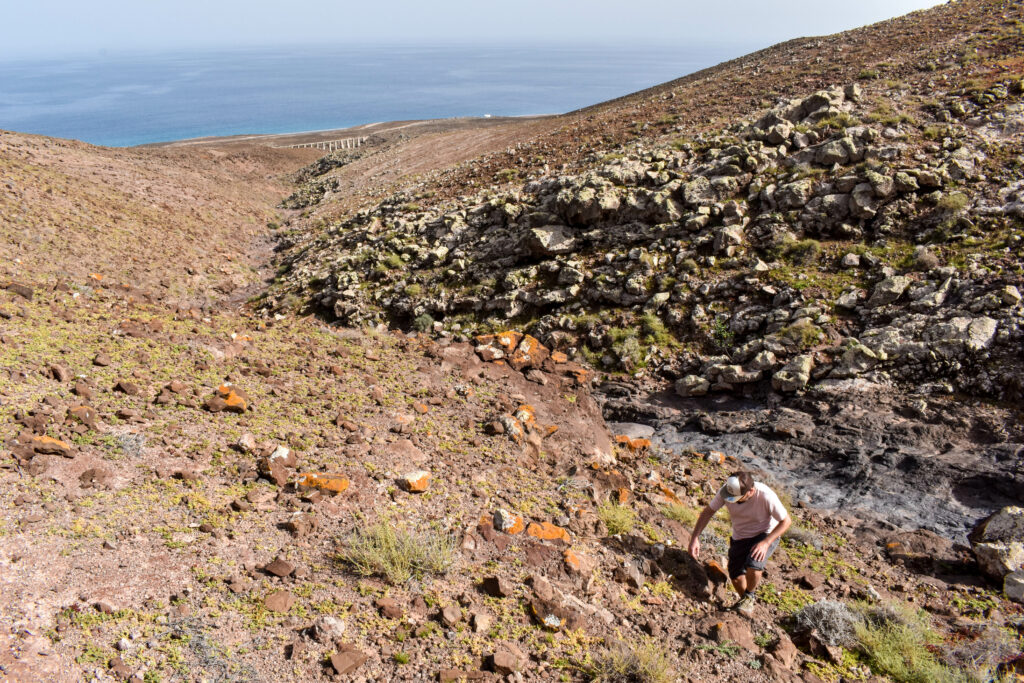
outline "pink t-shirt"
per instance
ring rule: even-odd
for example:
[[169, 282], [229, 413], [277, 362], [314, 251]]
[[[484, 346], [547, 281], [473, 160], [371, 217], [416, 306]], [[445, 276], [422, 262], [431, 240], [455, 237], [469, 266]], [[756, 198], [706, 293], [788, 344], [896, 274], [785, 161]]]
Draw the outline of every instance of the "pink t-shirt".
[[762, 483], [754, 482], [754, 496], [742, 503], [727, 503], [718, 492], [707, 506], [716, 513], [723, 505], [727, 505], [733, 529], [732, 537], [737, 540], [751, 538], [763, 533], [770, 533], [782, 521], [787, 517], [788, 513], [778, 497], [769, 487]]

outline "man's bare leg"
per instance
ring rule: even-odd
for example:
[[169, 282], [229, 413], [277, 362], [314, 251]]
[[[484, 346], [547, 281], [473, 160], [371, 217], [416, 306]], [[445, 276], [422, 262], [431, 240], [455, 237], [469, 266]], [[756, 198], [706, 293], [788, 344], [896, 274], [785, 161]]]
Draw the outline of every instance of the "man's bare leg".
[[[742, 597], [747, 591], [748, 577], [741, 575], [732, 580], [733, 585], [738, 594]], [[750, 570], [746, 571], [749, 577]]]
[[760, 582], [763, 574], [762, 570], [758, 570], [751, 568], [747, 568], [745, 577], [741, 576], [738, 580], [742, 580], [747, 592], [753, 594]]

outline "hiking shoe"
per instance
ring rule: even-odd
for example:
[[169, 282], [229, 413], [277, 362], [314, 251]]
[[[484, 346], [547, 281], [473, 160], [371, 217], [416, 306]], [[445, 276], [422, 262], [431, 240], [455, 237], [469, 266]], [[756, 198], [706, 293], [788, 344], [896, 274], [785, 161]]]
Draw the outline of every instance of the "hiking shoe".
[[742, 615], [749, 618], [753, 616], [755, 601], [754, 596], [748, 593], [742, 597], [736, 605], [735, 610]]

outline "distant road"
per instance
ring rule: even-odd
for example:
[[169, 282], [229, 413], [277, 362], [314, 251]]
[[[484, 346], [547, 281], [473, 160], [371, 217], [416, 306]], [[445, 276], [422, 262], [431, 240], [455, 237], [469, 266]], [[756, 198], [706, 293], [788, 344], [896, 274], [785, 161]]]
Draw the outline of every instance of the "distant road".
[[173, 148], [203, 146], [219, 146], [242, 144], [248, 145], [256, 144], [278, 147], [332, 140], [348, 137], [359, 137], [378, 136], [385, 139], [392, 139], [401, 135], [400, 130], [415, 129], [415, 135], [532, 122], [552, 117], [558, 114], [546, 114], [520, 117], [470, 117], [366, 123], [354, 127], [281, 134], [265, 134], [207, 137], [142, 145], [138, 147], [158, 147]]

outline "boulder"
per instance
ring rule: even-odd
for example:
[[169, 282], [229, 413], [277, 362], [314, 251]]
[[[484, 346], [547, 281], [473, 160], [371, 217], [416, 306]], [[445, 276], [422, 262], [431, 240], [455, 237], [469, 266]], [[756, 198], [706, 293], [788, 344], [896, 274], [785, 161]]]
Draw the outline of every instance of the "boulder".
[[572, 252], [575, 247], [576, 241], [571, 229], [565, 226], [549, 225], [531, 229], [527, 236], [526, 245], [535, 256], [548, 256]]
[[816, 163], [827, 166], [831, 166], [836, 163], [840, 164], [844, 164], [851, 160], [851, 152], [853, 147], [853, 143], [852, 139], [848, 137], [830, 141], [825, 143], [817, 149], [815, 159]]
[[1021, 571], [1024, 566], [1024, 508], [1016, 506], [1007, 506], [989, 516], [980, 522], [968, 536], [981, 571], [994, 580], [1003, 581], [1007, 575]]
[[806, 387], [810, 379], [810, 374], [814, 365], [812, 355], [806, 354], [795, 357], [785, 366], [773, 375], [772, 383], [774, 390], [782, 392], [794, 392]]
[[701, 176], [697, 176], [683, 186], [682, 191], [683, 198], [686, 203], [693, 206], [709, 206], [717, 201], [717, 196], [708, 178]]
[[710, 382], [706, 379], [697, 375], [688, 375], [676, 381], [675, 388], [677, 394], [683, 397], [692, 397], [701, 396], [706, 395], [710, 387]]
[[758, 370], [747, 370], [739, 365], [727, 365], [721, 368], [720, 375], [721, 380], [730, 384], [743, 384], [755, 382], [761, 379], [762, 373]]
[[911, 279], [905, 276], [893, 276], [884, 279], [877, 284], [874, 289], [870, 298], [867, 303], [867, 307], [875, 308], [892, 303], [899, 299], [911, 283]]
[[1003, 590], [1004, 594], [1010, 599], [1016, 602], [1024, 604], [1024, 570], [1021, 571], [1011, 572], [1004, 577]]
[[976, 352], [984, 350], [990, 347], [994, 339], [998, 326], [998, 322], [991, 318], [984, 316], [976, 318], [962, 317], [954, 317], [946, 322], [934, 326], [927, 331], [927, 340], [941, 342], [952, 342], [956, 344], [961, 344], [969, 351]]
[[876, 353], [866, 346], [856, 341], [845, 350], [838, 365], [830, 376], [837, 378], [847, 378], [856, 376], [872, 369], [880, 359]]
[[1020, 292], [1016, 286], [1008, 285], [999, 290], [999, 295], [1003, 303], [1008, 306], [1014, 306], [1021, 302], [1022, 297]]
[[770, 127], [767, 132], [765, 140], [772, 145], [780, 145], [788, 143], [794, 129], [790, 123], [786, 122], [781, 122]]

